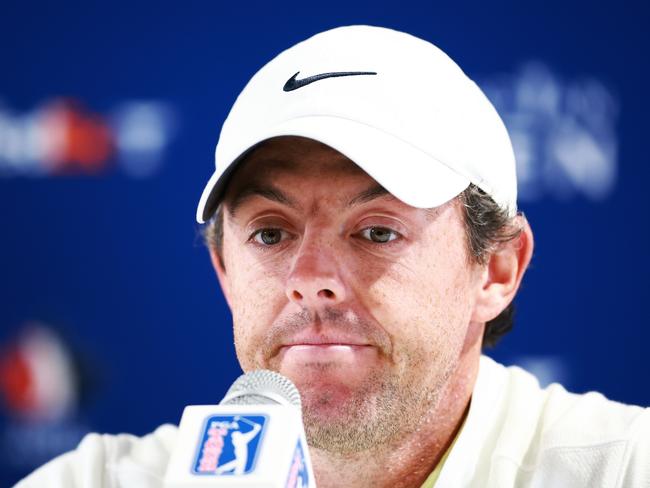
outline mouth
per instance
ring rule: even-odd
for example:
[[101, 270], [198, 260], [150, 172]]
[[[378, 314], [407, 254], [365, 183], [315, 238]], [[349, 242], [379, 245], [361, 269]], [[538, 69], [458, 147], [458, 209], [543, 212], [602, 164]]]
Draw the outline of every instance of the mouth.
[[264, 350], [266, 361], [278, 368], [289, 368], [298, 373], [303, 366], [321, 367], [326, 364], [332, 367], [340, 365], [358, 366], [360, 370], [376, 366], [377, 362], [390, 357], [392, 350], [391, 340], [380, 325], [369, 319], [364, 319], [362, 315], [353, 311], [327, 310], [316, 317], [308, 315], [294, 315], [279, 321], [270, 329]]
[[359, 351], [366, 348], [372, 348], [375, 347], [367, 344], [329, 343], [320, 343], [316, 344], [294, 344], [281, 346], [279, 352], [280, 354], [285, 353], [288, 351], [292, 351], [310, 353], [316, 353], [320, 351], [343, 352], [347, 351], [352, 352]]
[[280, 345], [280, 349], [296, 347], [303, 347], [307, 348], [311, 347], [316, 348], [341, 347], [373, 347], [374, 345], [370, 341], [363, 337], [361, 337], [339, 333], [314, 333], [307, 331], [291, 337]]
[[376, 353], [377, 348], [366, 339], [359, 337], [347, 336], [340, 334], [335, 335], [317, 334], [302, 334], [288, 340], [279, 347], [278, 356], [281, 362], [286, 364], [291, 363], [303, 365], [321, 363], [357, 363], [361, 358], [366, 356], [370, 353]]
[[353, 336], [347, 336], [340, 334], [332, 335], [334, 334], [316, 334], [308, 333], [306, 334], [301, 334], [291, 338], [285, 345], [289, 346], [294, 345], [334, 345], [338, 344], [345, 345], [357, 345], [361, 346], [366, 345], [371, 345], [367, 339]]

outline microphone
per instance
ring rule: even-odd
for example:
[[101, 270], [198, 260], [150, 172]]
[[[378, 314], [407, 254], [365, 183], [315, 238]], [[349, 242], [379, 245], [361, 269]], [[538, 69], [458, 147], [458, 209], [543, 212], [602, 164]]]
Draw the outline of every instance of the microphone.
[[249, 488], [316, 488], [303, 425], [300, 395], [296, 387], [288, 378], [269, 370], [258, 370], [240, 376], [232, 385], [219, 405], [197, 405], [185, 407], [180, 423], [177, 441], [169, 462], [164, 481], [165, 488], [206, 488], [210, 487]]

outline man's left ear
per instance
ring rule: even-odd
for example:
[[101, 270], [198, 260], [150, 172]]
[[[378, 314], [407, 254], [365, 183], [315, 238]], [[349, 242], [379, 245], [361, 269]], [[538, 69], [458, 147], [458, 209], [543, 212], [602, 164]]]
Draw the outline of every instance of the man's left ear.
[[472, 320], [485, 323], [495, 318], [507, 307], [514, 297], [519, 287], [524, 274], [531, 260], [534, 245], [532, 231], [524, 215], [518, 215], [515, 219], [515, 225], [519, 226], [522, 230], [518, 237], [500, 245], [491, 255], [487, 265], [483, 270], [481, 283], [474, 309]]

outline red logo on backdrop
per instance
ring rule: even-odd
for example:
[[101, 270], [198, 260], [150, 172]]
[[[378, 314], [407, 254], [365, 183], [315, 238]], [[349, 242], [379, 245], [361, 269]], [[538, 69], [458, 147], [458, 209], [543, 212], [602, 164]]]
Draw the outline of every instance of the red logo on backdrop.
[[46, 108], [44, 115], [45, 131], [53, 135], [52, 142], [45, 156], [46, 160], [51, 166], [52, 172], [59, 173], [73, 173], [79, 171], [85, 173], [99, 173], [105, 168], [115, 149], [112, 132], [107, 122], [100, 116], [87, 111], [80, 103], [70, 100], [63, 100], [54, 103]]
[[55, 327], [40, 322], [29, 322], [24, 325], [16, 338], [0, 348], [0, 407], [2, 416], [7, 419], [0, 427], [0, 457], [4, 466], [23, 471], [30, 471], [56, 456], [74, 448], [89, 430], [76, 416], [83, 385], [80, 381], [81, 368], [77, 366], [76, 354]]
[[19, 412], [32, 410], [35, 406], [35, 402], [30, 385], [31, 379], [31, 375], [29, 366], [25, 358], [21, 353], [18, 347], [15, 346], [10, 348], [4, 353], [0, 359], [0, 389], [3, 393], [8, 408], [13, 411]]
[[4, 347], [0, 354], [0, 397], [11, 415], [20, 418], [51, 421], [65, 418], [77, 407], [78, 393], [77, 376], [70, 351], [58, 335], [51, 329], [41, 324], [31, 323], [24, 330], [18, 339]]
[[17, 114], [0, 106], [0, 125], [2, 132], [0, 139], [0, 175], [16, 175], [39, 176], [77, 174], [100, 174], [119, 167], [129, 176], [137, 178], [149, 177], [159, 170], [167, 147], [176, 130], [176, 114], [167, 103], [156, 101], [132, 100], [119, 103], [104, 115], [90, 110], [74, 98], [53, 98], [29, 113]]

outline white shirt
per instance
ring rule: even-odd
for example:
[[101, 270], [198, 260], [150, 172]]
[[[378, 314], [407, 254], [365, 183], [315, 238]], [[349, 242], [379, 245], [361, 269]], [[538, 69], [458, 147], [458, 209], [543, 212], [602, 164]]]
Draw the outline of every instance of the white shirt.
[[534, 376], [517, 367], [505, 367], [484, 356], [481, 360], [479, 372], [466, 422], [440, 474], [435, 487], [538, 488], [620, 488], [650, 488], [650, 409], [626, 405], [608, 400], [599, 393], [572, 394], [556, 383], [542, 390]]
[[[598, 393], [579, 395], [569, 393], [556, 383], [543, 390], [533, 376], [517, 367], [504, 367], [483, 355], [468, 415], [463, 428], [441, 471], [435, 487], [525, 488], [600, 488], [636, 487], [650, 488], [650, 410], [610, 401]], [[126, 434], [114, 435], [89, 434], [83, 439], [78, 448], [51, 461], [17, 484], [14, 488], [161, 488], [168, 460], [175, 443], [178, 428], [168, 424], [141, 438]]]

